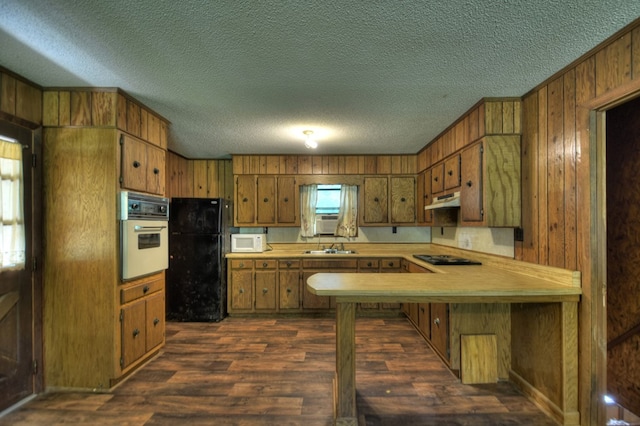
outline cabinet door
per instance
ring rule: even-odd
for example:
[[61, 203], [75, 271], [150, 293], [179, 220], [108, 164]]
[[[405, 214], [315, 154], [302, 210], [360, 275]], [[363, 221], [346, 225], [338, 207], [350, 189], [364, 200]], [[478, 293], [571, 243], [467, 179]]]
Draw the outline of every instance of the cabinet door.
[[483, 144], [480, 142], [463, 151], [461, 155], [462, 160], [461, 165], [462, 173], [461, 200], [461, 207], [460, 212], [462, 222], [482, 222], [484, 217], [482, 189], [483, 183], [482, 178], [483, 156]]
[[418, 327], [427, 339], [431, 340], [431, 328], [430, 326], [431, 318], [430, 303], [418, 303]]
[[125, 368], [141, 357], [146, 353], [146, 309], [145, 300], [140, 300], [121, 309], [121, 332], [122, 344], [121, 367]]
[[444, 303], [431, 303], [430, 309], [431, 323], [431, 343], [436, 350], [449, 362], [449, 323], [448, 304]]
[[298, 217], [297, 210], [298, 210], [296, 202], [298, 198], [296, 195], [296, 182], [294, 177], [278, 177], [277, 201], [277, 220], [278, 224], [289, 224], [294, 225], [297, 223], [296, 218]]
[[444, 164], [440, 164], [435, 166], [431, 170], [432, 175], [431, 178], [431, 194], [438, 194], [444, 191]]
[[297, 270], [279, 270], [279, 310], [296, 310], [300, 308], [300, 271], [296, 269]]
[[166, 152], [162, 149], [151, 146], [146, 146], [147, 152], [147, 161], [148, 165], [147, 174], [147, 192], [162, 195], [165, 191], [165, 164]]
[[125, 134], [121, 134], [122, 164], [122, 187], [133, 190], [145, 192], [147, 189], [147, 150], [146, 144]]
[[255, 306], [256, 310], [262, 310], [275, 311], [276, 307], [276, 270], [256, 270], [255, 275]]
[[415, 223], [415, 210], [416, 206], [415, 199], [415, 178], [411, 177], [391, 177], [391, 223]]
[[258, 176], [257, 181], [257, 199], [256, 203], [257, 209], [257, 223], [264, 225], [276, 224], [276, 216], [275, 212], [276, 206], [276, 200], [275, 196], [276, 186], [276, 178], [273, 176]]
[[417, 221], [422, 224], [429, 225], [433, 224], [433, 217], [432, 210], [425, 210], [425, 206], [429, 206], [432, 202], [431, 191], [431, 169], [427, 169], [418, 176], [417, 189]]
[[229, 307], [230, 311], [235, 310], [252, 310], [252, 305], [253, 271], [249, 269], [250, 270], [232, 270], [231, 273], [230, 288], [230, 305]]
[[460, 155], [456, 155], [445, 161], [444, 168], [444, 190], [449, 190], [460, 186]]
[[151, 296], [146, 299], [146, 351], [149, 351], [164, 342], [164, 334], [165, 326], [164, 322], [165, 316], [165, 299], [163, 291]]
[[385, 177], [365, 177], [364, 182], [363, 199], [364, 201], [362, 221], [363, 224], [384, 224], [388, 223], [388, 206], [387, 202], [388, 192], [388, 179]]
[[256, 222], [255, 211], [256, 189], [256, 178], [252, 175], [240, 175], [236, 177], [236, 196], [234, 205], [236, 212], [235, 221], [236, 225], [254, 224]]

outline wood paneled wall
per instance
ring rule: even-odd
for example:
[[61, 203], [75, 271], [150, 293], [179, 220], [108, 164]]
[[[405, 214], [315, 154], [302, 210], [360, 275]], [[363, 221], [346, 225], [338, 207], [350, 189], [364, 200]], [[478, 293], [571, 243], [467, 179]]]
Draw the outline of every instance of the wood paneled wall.
[[0, 67], [0, 113], [2, 117], [11, 121], [16, 121], [20, 124], [26, 127], [34, 128], [39, 127], [42, 123], [42, 91], [40, 87], [35, 84], [23, 79]]
[[[606, 376], [602, 370], [606, 344], [603, 320], [597, 316], [600, 292], [592, 274], [592, 253], [591, 228], [596, 219], [592, 215], [592, 203], [599, 202], [591, 196], [595, 183], [591, 172], [594, 150], [590, 130], [591, 110], [614, 103], [625, 96], [630, 96], [630, 86], [640, 88], [640, 22], [637, 21], [527, 94], [523, 97], [522, 156], [523, 225], [524, 241], [516, 246], [516, 258], [529, 262], [578, 270], [582, 273], [583, 295], [579, 310], [580, 332], [579, 378], [581, 425], [600, 424], [603, 418], [598, 409], [598, 401], [604, 391]], [[539, 377], [533, 374], [537, 367], [544, 365], [562, 349], [551, 342], [561, 341], [560, 328], [552, 325], [561, 319], [559, 305], [521, 306], [513, 305], [513, 321], [512, 360], [521, 375], [537, 388], [543, 389], [555, 386], [545, 383], [549, 378]], [[527, 352], [527, 347], [549, 347], [545, 359], [533, 359]], [[527, 333], [529, 325], [543, 322], [551, 324], [542, 332], [534, 335]], [[555, 391], [549, 395], [553, 400], [563, 397]]]

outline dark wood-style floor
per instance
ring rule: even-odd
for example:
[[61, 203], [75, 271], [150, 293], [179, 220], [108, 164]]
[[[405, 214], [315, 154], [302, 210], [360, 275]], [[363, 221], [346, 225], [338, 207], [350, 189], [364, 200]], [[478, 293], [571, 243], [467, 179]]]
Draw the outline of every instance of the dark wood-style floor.
[[[43, 394], [0, 420], [1, 425], [57, 425], [61, 424], [106, 425], [332, 425], [332, 381], [335, 365], [335, 320], [326, 318], [245, 319], [228, 318], [219, 323], [167, 323], [167, 343], [161, 354], [110, 393], [59, 392]], [[361, 425], [529, 425], [542, 426], [556, 424], [509, 383], [486, 385], [463, 385], [446, 368], [406, 319], [357, 319], [357, 400]]]

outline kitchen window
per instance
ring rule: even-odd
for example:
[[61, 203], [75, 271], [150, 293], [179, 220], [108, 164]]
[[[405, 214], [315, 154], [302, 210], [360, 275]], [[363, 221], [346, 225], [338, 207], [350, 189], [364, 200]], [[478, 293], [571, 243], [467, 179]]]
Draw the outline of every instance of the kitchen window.
[[25, 233], [23, 203], [22, 145], [13, 139], [0, 136], [0, 198], [1, 202], [0, 209], [0, 270], [15, 270], [24, 269], [25, 261]]
[[317, 219], [320, 218], [324, 221], [328, 217], [333, 219], [331, 222], [335, 221], [336, 226], [333, 234], [337, 236], [352, 237], [357, 236], [357, 186], [353, 185], [329, 184], [300, 185], [301, 215], [301, 237], [312, 237], [319, 234], [317, 231]]

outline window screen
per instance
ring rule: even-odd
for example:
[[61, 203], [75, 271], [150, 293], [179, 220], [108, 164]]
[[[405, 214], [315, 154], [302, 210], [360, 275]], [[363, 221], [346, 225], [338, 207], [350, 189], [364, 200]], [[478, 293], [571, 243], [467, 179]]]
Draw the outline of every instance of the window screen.
[[317, 196], [316, 213], [317, 215], [324, 214], [338, 214], [340, 207], [340, 196], [341, 186], [340, 184], [334, 185], [325, 185], [319, 184], [317, 187]]

